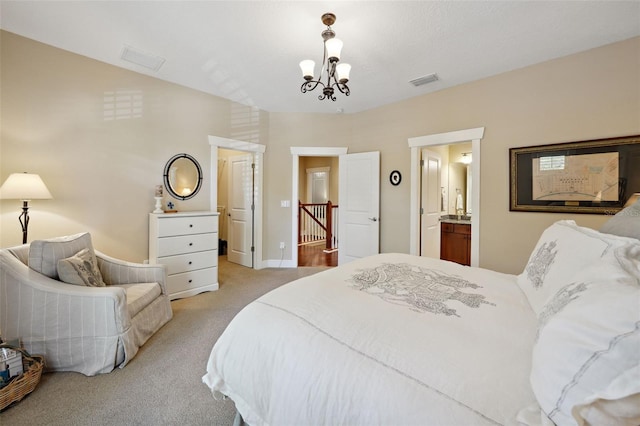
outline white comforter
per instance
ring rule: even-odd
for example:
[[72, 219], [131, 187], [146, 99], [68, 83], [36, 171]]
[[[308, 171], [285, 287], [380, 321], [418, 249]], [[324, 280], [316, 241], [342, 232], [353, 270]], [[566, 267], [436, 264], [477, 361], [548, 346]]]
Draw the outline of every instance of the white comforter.
[[449, 262], [400, 254], [382, 254], [359, 260], [282, 286], [245, 307], [230, 324], [213, 348], [203, 380], [210, 388], [231, 398], [245, 421], [252, 425], [375, 425], [480, 425], [513, 424], [519, 410], [535, 401], [529, 381], [532, 348], [536, 331], [536, 318], [513, 276], [477, 268], [465, 267]]

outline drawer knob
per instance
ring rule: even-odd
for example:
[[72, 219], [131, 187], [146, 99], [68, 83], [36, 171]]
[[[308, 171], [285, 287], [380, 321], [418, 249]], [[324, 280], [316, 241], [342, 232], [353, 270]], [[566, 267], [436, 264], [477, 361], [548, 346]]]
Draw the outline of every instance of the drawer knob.
[[192, 279], [189, 279], [188, 282], [191, 283], [192, 283]]
[[193, 246], [193, 243], [189, 243], [189, 246]]
[[191, 228], [194, 226], [191, 224], [188, 226]]
[[191, 265], [192, 263], [192, 261], [189, 261], [188, 264]]

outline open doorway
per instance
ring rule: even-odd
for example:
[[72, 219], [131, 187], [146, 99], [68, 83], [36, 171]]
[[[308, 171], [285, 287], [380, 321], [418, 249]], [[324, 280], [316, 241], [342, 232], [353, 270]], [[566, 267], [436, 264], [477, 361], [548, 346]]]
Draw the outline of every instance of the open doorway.
[[338, 201], [338, 183], [339, 157], [333, 156], [299, 156], [299, 175], [298, 196], [296, 200], [298, 204], [297, 250], [299, 267], [310, 266], [337, 266], [338, 260], [338, 237], [337, 232], [339, 208]]
[[471, 142], [461, 142], [453, 144], [432, 146], [421, 149], [421, 180], [420, 203], [421, 208], [420, 227], [420, 256], [451, 260], [466, 265], [470, 265], [471, 221], [472, 209], [471, 200], [473, 163], [471, 154], [472, 146]]
[[[301, 220], [299, 201], [308, 200], [307, 169], [313, 169], [330, 167], [328, 187], [330, 201], [333, 194], [337, 197], [339, 184], [338, 175], [339, 156], [347, 153], [347, 148], [338, 147], [334, 148], [328, 147], [291, 147], [292, 157], [292, 232], [291, 247], [297, 248], [292, 251], [292, 264], [296, 266], [311, 266], [306, 263], [325, 262], [324, 258], [328, 254], [323, 252], [326, 248], [326, 239], [324, 247], [302, 244], [299, 236], [300, 228], [304, 233], [306, 225], [300, 224]], [[336, 257], [334, 266], [337, 265], [337, 254], [330, 253], [330, 263], [332, 263], [332, 257]], [[323, 158], [324, 165], [319, 165], [314, 158]], [[334, 193], [330, 192], [332, 185], [335, 185]], [[300, 260], [303, 256], [311, 259]], [[326, 158], [330, 160], [328, 167]]]
[[469, 129], [416, 137], [408, 139], [408, 144], [411, 150], [410, 212], [410, 242], [409, 253], [415, 255], [420, 255], [421, 236], [420, 232], [421, 184], [421, 152], [423, 148], [467, 142], [471, 143], [471, 155], [474, 165], [471, 170], [470, 177], [472, 184], [470, 188], [471, 223], [470, 228], [471, 235], [470, 254], [470, 266], [479, 266], [480, 208], [479, 210], [480, 196], [480, 143], [484, 134], [484, 127]]
[[[213, 136], [209, 136], [209, 142], [211, 146], [211, 211], [217, 211], [224, 216], [225, 229], [227, 240], [227, 253], [231, 245], [228, 239], [233, 238], [230, 225], [242, 230], [235, 233], [244, 241], [236, 246], [241, 248], [240, 252], [246, 253], [245, 260], [246, 266], [258, 269], [263, 268], [262, 253], [263, 182], [263, 158], [266, 146], [259, 144]], [[236, 198], [243, 202], [245, 207], [241, 208], [243, 216], [238, 221], [230, 222], [232, 208], [229, 204], [229, 190], [226, 185], [227, 194], [223, 201], [219, 197], [219, 192], [223, 189], [217, 183], [224, 175], [230, 180], [241, 182], [238, 189], [242, 191]], [[248, 161], [237, 167], [231, 167], [231, 158], [240, 158], [244, 157]], [[236, 154], [229, 157], [218, 155], [227, 151]], [[237, 192], [232, 187], [230, 192]], [[230, 173], [235, 175], [229, 179]], [[235, 201], [233, 205], [239, 205]]]
[[[292, 147], [292, 200], [299, 199], [299, 183], [300, 157], [334, 157], [339, 156], [339, 205], [340, 209], [338, 227], [339, 265], [355, 259], [379, 253], [380, 177], [380, 151], [347, 154], [347, 148]], [[291, 247], [297, 247], [298, 213], [298, 208], [292, 205], [292, 232]], [[298, 260], [297, 250], [292, 250], [292, 264], [297, 266]]]
[[218, 205], [217, 209], [220, 214], [220, 255], [226, 255], [229, 262], [243, 266], [253, 268], [255, 261], [253, 257], [255, 238], [255, 218], [254, 214], [255, 190], [255, 180], [253, 171], [255, 167], [254, 154], [245, 152], [218, 148], [218, 155]]

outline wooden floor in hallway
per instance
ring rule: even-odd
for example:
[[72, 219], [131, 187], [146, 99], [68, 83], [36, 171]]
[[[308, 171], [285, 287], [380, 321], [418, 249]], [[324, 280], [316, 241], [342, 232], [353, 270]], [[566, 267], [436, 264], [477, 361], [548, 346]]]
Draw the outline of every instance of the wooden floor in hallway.
[[320, 244], [316, 244], [298, 245], [298, 267], [311, 266], [337, 266], [338, 262], [338, 252], [337, 250], [332, 253], [324, 253], [323, 250], [325, 247], [324, 243]]

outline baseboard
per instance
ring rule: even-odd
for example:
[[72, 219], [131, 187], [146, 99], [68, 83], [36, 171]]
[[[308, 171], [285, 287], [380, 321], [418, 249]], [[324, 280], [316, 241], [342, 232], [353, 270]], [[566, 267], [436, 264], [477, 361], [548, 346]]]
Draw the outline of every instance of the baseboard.
[[170, 300], [174, 300], [183, 298], [193, 296], [200, 293], [210, 291], [217, 291], [219, 288], [219, 283], [216, 283], [199, 287], [178, 292], [170, 294], [169, 297]]
[[277, 260], [271, 259], [269, 260], [263, 260], [262, 265], [262, 267], [275, 268], [297, 268], [297, 264], [293, 264], [295, 263], [290, 259], [286, 259], [282, 260], [278, 259]]

